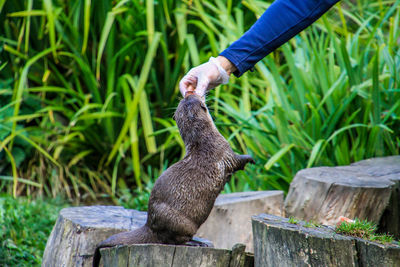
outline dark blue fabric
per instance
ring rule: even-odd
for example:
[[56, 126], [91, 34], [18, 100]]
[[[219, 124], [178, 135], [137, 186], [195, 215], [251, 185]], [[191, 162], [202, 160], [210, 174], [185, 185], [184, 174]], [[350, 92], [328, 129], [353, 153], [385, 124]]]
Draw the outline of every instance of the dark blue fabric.
[[251, 68], [260, 60], [293, 37], [311, 24], [321, 16], [339, 0], [275, 0], [270, 6], [249, 30], [239, 39], [222, 52], [220, 55], [227, 58], [237, 67], [236, 76], [240, 76], [245, 72]]

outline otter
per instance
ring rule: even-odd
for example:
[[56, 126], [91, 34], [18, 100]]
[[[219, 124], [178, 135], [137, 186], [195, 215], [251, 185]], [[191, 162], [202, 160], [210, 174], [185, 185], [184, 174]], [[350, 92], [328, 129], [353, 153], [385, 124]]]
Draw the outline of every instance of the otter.
[[239, 155], [234, 153], [227, 141], [217, 129], [214, 123], [203, 98], [189, 91], [180, 102], [174, 115], [179, 131], [185, 145], [186, 153], [183, 159], [171, 166], [161, 174], [155, 183], [150, 196], [148, 206], [148, 216], [145, 225], [133, 231], [120, 233], [112, 236], [98, 244], [93, 259], [93, 266], [98, 266], [100, 259], [100, 248], [122, 245], [150, 243], [172, 244], [177, 245], [188, 244], [195, 245], [196, 241], [191, 241], [199, 226], [205, 222], [211, 211], [217, 197], [235, 171], [243, 169], [248, 162], [255, 163], [250, 155]]

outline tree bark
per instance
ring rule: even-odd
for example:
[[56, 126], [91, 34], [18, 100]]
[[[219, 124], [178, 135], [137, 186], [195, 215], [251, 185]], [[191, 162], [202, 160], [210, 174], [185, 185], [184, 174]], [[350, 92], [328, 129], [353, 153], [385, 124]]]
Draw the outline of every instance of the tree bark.
[[385, 245], [358, 238], [356, 240], [356, 247], [358, 254], [358, 258], [359, 266], [372, 267], [400, 267], [400, 247], [393, 245]]
[[354, 241], [349, 237], [335, 235], [332, 229], [327, 227], [313, 228], [304, 227], [304, 222], [299, 222], [298, 225], [288, 223], [288, 219], [266, 214], [262, 214], [257, 216], [252, 216], [254, 243], [255, 266], [272, 266], [276, 267], [297, 266], [356, 266], [354, 260], [356, 253], [354, 246]]

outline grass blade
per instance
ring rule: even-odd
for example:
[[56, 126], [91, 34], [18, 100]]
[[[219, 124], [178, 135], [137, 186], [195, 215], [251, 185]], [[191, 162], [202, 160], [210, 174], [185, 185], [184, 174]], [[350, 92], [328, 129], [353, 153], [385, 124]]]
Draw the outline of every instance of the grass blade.
[[55, 20], [55, 13], [53, 9], [52, 1], [50, 0], [43, 0], [44, 7], [44, 11], [45, 10], [48, 22], [49, 35], [50, 41], [51, 51], [56, 62], [58, 61], [57, 57], [56, 48], [56, 39]]
[[85, 0], [84, 3], [84, 27], [83, 40], [81, 53], [84, 54], [86, 51], [88, 42], [90, 26], [90, 14], [91, 4], [91, 0]]

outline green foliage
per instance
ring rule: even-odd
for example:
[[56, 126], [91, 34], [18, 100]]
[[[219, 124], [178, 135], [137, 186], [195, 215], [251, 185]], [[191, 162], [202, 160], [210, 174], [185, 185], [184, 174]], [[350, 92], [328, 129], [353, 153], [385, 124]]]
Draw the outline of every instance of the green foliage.
[[288, 223], [295, 224], [297, 224], [299, 221], [295, 218], [292, 216], [290, 216], [288, 220]]
[[[107, 197], [116, 203], [146, 207], [146, 195], [161, 171], [184, 155], [184, 147], [172, 117], [179, 98], [178, 81], [186, 71], [216, 55], [244, 33], [262, 12], [269, 6], [269, 2], [252, 0], [242, 1], [221, 0], [213, 1], [100, 1], [17, 0], [4, 2], [0, 14], [4, 26], [0, 28], [0, 104], [0, 145], [0, 189], [16, 196], [21, 194], [54, 196], [61, 192], [70, 199], [91, 200]], [[217, 125], [237, 153], [250, 153], [258, 163], [236, 174], [225, 188], [225, 192], [251, 190], [280, 189], [286, 191], [295, 173], [302, 168], [323, 165], [343, 165], [369, 157], [400, 154], [400, 88], [399, 84], [400, 62], [400, 9], [398, 1], [375, 2], [359, 0], [354, 2], [340, 2], [321, 19], [256, 65], [256, 71], [247, 73], [239, 79], [232, 77], [230, 83], [212, 91], [208, 97], [208, 103]]]
[[356, 219], [354, 222], [343, 222], [336, 228], [336, 232], [339, 233], [343, 233], [349, 235], [368, 239], [376, 230], [376, 226], [374, 223], [363, 220]]
[[303, 226], [308, 228], [315, 227], [313, 228], [317, 227], [320, 227], [321, 225], [312, 221], [306, 221]]
[[143, 189], [136, 188], [132, 193], [131, 190], [127, 189], [121, 190], [120, 195], [118, 199], [118, 205], [120, 205], [126, 208], [134, 209], [143, 211], [147, 211], [149, 198], [150, 198], [150, 194], [153, 187], [154, 183], [150, 181], [149, 183], [145, 185]]
[[353, 222], [343, 222], [338, 226], [336, 227], [335, 232], [338, 233], [347, 235], [366, 239], [384, 244], [393, 242], [393, 236], [386, 234], [376, 234], [377, 226], [373, 223], [366, 220], [360, 220], [356, 218]]
[[3, 195], [0, 198], [0, 266], [40, 266], [42, 257], [46, 243], [48, 237], [52, 228], [55, 223], [59, 210], [65, 205], [59, 200], [45, 200], [38, 199], [33, 201], [23, 198], [13, 199], [11, 196]]
[[[1, 157], [10, 160], [4, 169], [7, 174], [14, 176], [12, 191], [14, 195], [32, 192], [32, 188], [20, 182], [22, 177], [28, 177], [40, 185], [38, 192], [54, 196], [61, 191], [71, 198], [75, 195], [78, 199], [97, 198], [102, 192], [114, 199], [118, 190], [125, 191], [133, 185], [142, 190], [142, 183], [150, 182], [144, 171], [148, 166], [163, 165], [166, 157], [175, 162], [181, 153], [172, 147], [182, 143], [172, 122], [172, 107], [176, 107], [178, 91], [176, 86], [182, 63], [187, 50], [186, 43], [178, 38], [176, 28], [172, 27], [173, 11], [180, 5], [165, 1], [156, 4], [149, 0], [145, 6], [141, 1], [120, 1], [113, 6], [110, 1], [7, 1], [0, 16], [5, 25], [0, 31], [3, 52], [0, 59], [5, 65], [0, 74], [1, 89], [0, 102], [10, 103], [8, 108], [11, 113], [0, 117], [0, 125], [6, 138], [1, 141]], [[17, 144], [25, 136], [30, 146], [36, 148], [34, 154], [26, 150], [25, 164], [16, 170], [21, 161]], [[25, 116], [26, 106], [34, 100], [39, 103]], [[176, 12], [176, 19], [183, 14]], [[181, 51], [175, 54], [168, 51]], [[166, 128], [169, 132], [161, 132]], [[162, 130], [155, 134], [154, 130]]]

